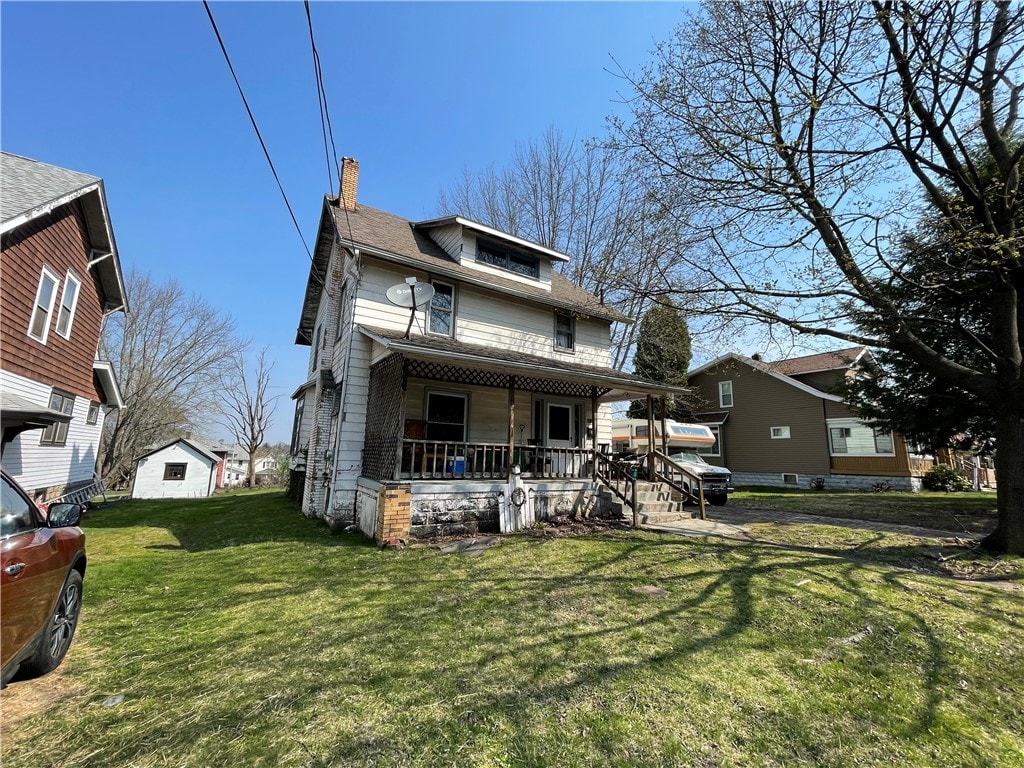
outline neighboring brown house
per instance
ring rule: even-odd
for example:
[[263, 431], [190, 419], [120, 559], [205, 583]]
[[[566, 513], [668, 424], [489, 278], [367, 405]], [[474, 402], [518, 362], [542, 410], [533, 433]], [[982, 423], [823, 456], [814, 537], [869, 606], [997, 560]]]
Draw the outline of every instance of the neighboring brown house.
[[2, 216], [2, 255], [0, 267], [0, 410], [2, 417], [2, 464], [36, 498], [49, 501], [59, 497], [83, 498], [101, 489], [95, 474], [98, 447], [106, 411], [124, 406], [110, 362], [95, 359], [105, 315], [127, 309], [124, 286], [101, 178], [2, 152], [0, 159], [0, 212]]
[[868, 489], [883, 482], [897, 489], [920, 490], [920, 478], [933, 462], [911, 456], [902, 437], [876, 430], [861, 422], [832, 390], [843, 378], [855, 375], [858, 367], [872, 364], [870, 352], [863, 346], [768, 363], [731, 352], [689, 373], [689, 385], [697, 389], [708, 409], [694, 415], [694, 421], [709, 425], [719, 438], [714, 447], [702, 452], [709, 463], [727, 466], [732, 472], [735, 486], [806, 486], [823, 477], [826, 488]]

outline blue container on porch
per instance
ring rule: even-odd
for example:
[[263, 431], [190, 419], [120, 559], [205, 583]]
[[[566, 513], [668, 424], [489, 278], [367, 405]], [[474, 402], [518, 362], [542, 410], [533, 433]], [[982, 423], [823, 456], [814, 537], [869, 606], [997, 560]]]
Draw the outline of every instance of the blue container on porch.
[[446, 463], [446, 473], [459, 475], [465, 473], [465, 456], [455, 456], [455, 457], [448, 459]]

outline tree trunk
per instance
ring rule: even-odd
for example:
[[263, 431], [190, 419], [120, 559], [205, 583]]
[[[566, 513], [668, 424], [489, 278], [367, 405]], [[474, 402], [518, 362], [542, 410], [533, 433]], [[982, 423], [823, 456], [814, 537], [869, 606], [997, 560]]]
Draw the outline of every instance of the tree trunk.
[[1004, 412], [997, 414], [995, 467], [997, 487], [998, 522], [996, 530], [984, 540], [983, 547], [995, 552], [1024, 555], [1024, 412], [1008, 407]]

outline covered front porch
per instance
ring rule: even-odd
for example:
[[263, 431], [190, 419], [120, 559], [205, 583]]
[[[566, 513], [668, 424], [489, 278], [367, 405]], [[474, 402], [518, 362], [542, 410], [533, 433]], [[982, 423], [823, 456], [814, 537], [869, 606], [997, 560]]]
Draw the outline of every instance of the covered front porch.
[[429, 534], [505, 530], [502, 518], [513, 505], [521, 507], [516, 528], [555, 514], [601, 514], [599, 465], [606, 463], [611, 450], [611, 403], [676, 393], [682, 390], [610, 369], [457, 342], [449, 338], [415, 337], [408, 340], [393, 332], [360, 329], [376, 343], [369, 378], [366, 426], [360, 486], [364, 495], [383, 499], [391, 487], [408, 494], [407, 518], [398, 515], [396, 535], [415, 534], [419, 523]]

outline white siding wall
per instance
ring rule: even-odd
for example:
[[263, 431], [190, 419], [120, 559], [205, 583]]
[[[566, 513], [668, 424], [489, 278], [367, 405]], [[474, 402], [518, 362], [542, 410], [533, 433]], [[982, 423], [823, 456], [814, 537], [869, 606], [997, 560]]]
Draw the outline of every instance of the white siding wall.
[[[132, 494], [133, 498], [182, 498], [205, 497], [212, 494], [216, 480], [216, 474], [212, 460], [204, 456], [185, 444], [179, 442], [139, 460]], [[184, 479], [179, 481], [163, 480], [166, 463], [183, 463], [187, 465]]]
[[[2, 466], [29, 492], [91, 480], [95, 472], [99, 442], [105, 413], [102, 406], [95, 426], [86, 424], [89, 400], [76, 396], [71, 422], [68, 428], [66, 445], [61, 447], [38, 445], [44, 430], [35, 429], [22, 432], [4, 449]], [[43, 407], [48, 406], [52, 387], [9, 372], [0, 371], [0, 389], [15, 394]]]
[[458, 224], [453, 224], [442, 227], [439, 227], [429, 230], [430, 237], [451, 257], [458, 262], [462, 262], [463, 248], [462, 226]]
[[[486, 293], [464, 283], [456, 286], [456, 337], [459, 341], [509, 350], [582, 364], [606, 366], [610, 364], [610, 324], [605, 321], [578, 319], [576, 325], [575, 352], [569, 353], [554, 350], [554, 309]], [[355, 309], [355, 322], [364, 325], [404, 331], [408, 324], [410, 310], [392, 305], [385, 296], [386, 289], [413, 274], [420, 280], [427, 280], [427, 274], [395, 270], [372, 264], [365, 268]], [[422, 334], [426, 321], [426, 311], [419, 311], [413, 329], [413, 335]]]

